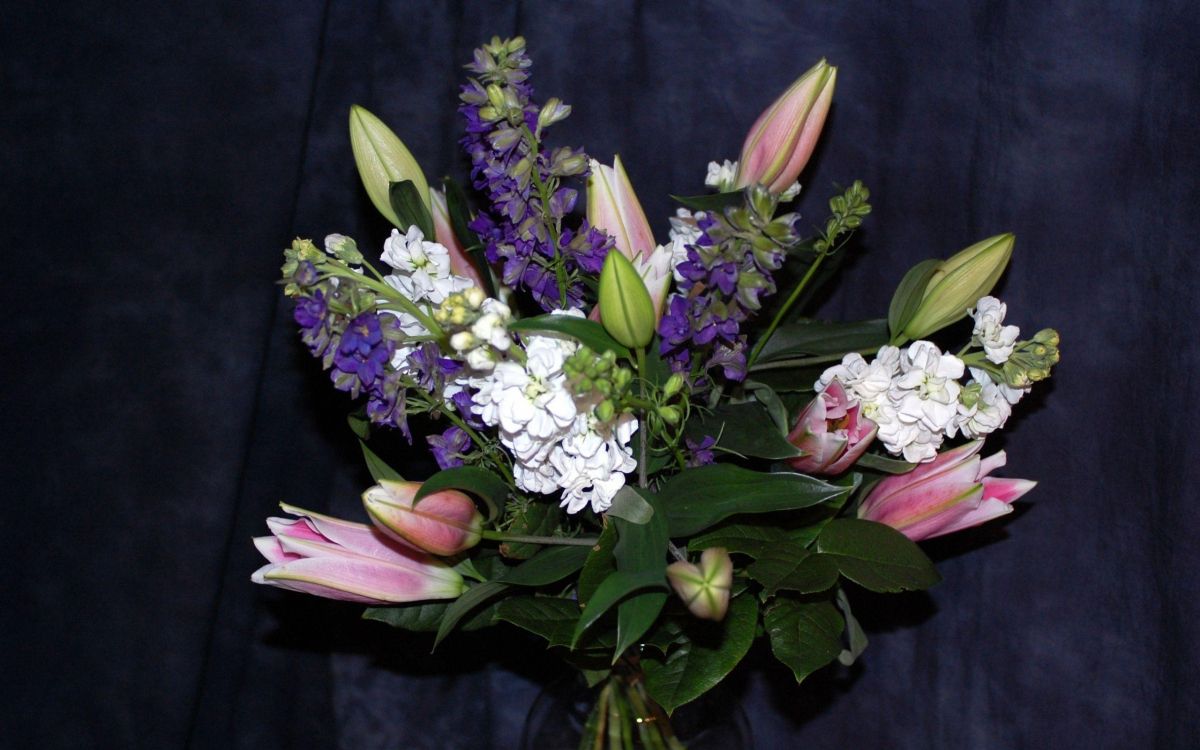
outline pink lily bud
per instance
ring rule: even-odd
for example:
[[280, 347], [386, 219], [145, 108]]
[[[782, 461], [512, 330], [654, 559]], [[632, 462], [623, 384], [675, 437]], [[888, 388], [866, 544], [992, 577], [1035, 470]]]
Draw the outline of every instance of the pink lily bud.
[[984, 441], [977, 440], [938, 455], [932, 462], [920, 465], [908, 473], [887, 478], [877, 485], [859, 507], [858, 517], [892, 526], [914, 541], [931, 538], [978, 525], [1012, 511], [1011, 503], [1036, 486], [1036, 481], [989, 477], [990, 472], [1006, 464], [1005, 452], [1001, 451], [983, 460], [978, 456]]
[[[613, 237], [616, 249], [633, 264], [646, 287], [656, 314], [655, 322], [661, 319], [672, 279], [671, 248], [656, 245], [650, 226], [621, 161], [617, 155], [611, 168], [592, 159], [587, 186], [587, 218], [591, 225]], [[599, 320], [599, 312], [593, 309], [592, 319]]]
[[453, 230], [449, 216], [444, 192], [431, 188], [430, 195], [436, 242], [448, 249], [451, 272], [456, 275], [470, 279], [477, 288], [484, 289], [481, 272], [472, 261], [461, 242]]
[[726, 549], [717, 546], [702, 551], [699, 565], [685, 561], [677, 561], [667, 566], [667, 577], [672, 587], [694, 616], [698, 618], [719, 621], [723, 619], [728, 609], [730, 599], [733, 573], [732, 561]]
[[299, 518], [268, 518], [267, 523], [272, 535], [254, 538], [254, 544], [269, 562], [250, 577], [254, 582], [332, 599], [378, 605], [458, 597], [465, 589], [461, 576], [448, 566], [410, 545], [396, 542], [370, 526], [338, 519], [282, 504], [284, 511]]
[[860, 414], [860, 404], [849, 397], [840, 381], [834, 378], [824, 390], [805, 407], [788, 437], [790, 443], [803, 451], [803, 455], [787, 460], [793, 468], [804, 473], [834, 476], [846, 471], [865, 452], [877, 433], [877, 424]]
[[413, 500], [422, 483], [381, 480], [379, 484], [368, 489], [362, 496], [366, 510], [377, 527], [387, 535], [439, 556], [451, 556], [475, 546], [481, 539], [483, 518], [470, 497], [455, 490], [445, 490], [431, 494], [415, 504]]
[[823, 59], [805, 73], [760, 116], [748, 133], [740, 157], [735, 185], [740, 188], [755, 184], [764, 184], [774, 194], [782, 193], [795, 181], [811, 156], [832, 102], [837, 70]]

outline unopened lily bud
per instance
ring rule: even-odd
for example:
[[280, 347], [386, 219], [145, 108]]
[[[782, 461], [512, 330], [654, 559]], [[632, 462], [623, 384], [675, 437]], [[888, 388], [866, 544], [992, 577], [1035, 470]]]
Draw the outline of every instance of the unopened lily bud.
[[619, 252], [608, 252], [602, 268], [599, 283], [599, 301], [602, 325], [613, 338], [626, 347], [643, 347], [649, 343], [653, 336], [658, 323], [653, 302], [639, 274], [630, 261]]
[[673, 373], [666, 382], [663, 387], [663, 394], [665, 398], [670, 398], [680, 392], [685, 382], [683, 376], [678, 373]]
[[391, 205], [390, 194], [390, 184], [407, 180], [412, 182], [428, 210], [431, 204], [428, 185], [425, 176], [413, 156], [394, 132], [373, 114], [361, 106], [353, 105], [350, 112], [350, 130], [351, 144], [359, 174], [370, 199], [379, 212], [401, 230], [405, 230]]
[[1012, 253], [1015, 238], [1010, 232], [983, 240], [959, 252], [939, 265], [929, 282], [917, 311], [902, 331], [909, 340], [919, 340], [962, 318], [981, 298], [987, 296], [1005, 269]]
[[451, 556], [475, 546], [481, 539], [483, 518], [470, 497], [455, 490], [444, 490], [433, 493], [414, 504], [413, 500], [422, 483], [381, 480], [379, 484], [370, 488], [362, 494], [364, 505], [373, 522], [383, 533], [416, 546], [434, 555]]
[[728, 609], [731, 593], [733, 566], [730, 556], [724, 548], [714, 547], [702, 551], [699, 565], [684, 561], [677, 561], [667, 566], [668, 581], [692, 614], [698, 618], [719, 621], [723, 619]]
[[831, 105], [836, 81], [836, 69], [822, 60], [806, 72], [761, 115], [750, 130], [744, 143], [739, 161], [736, 183], [737, 188], [763, 183], [774, 195], [781, 193], [791, 187], [811, 156]]

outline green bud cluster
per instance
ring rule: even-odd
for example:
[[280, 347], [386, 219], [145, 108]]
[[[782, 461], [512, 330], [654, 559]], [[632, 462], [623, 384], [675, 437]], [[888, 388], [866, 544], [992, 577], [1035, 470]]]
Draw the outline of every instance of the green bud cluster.
[[582, 345], [563, 365], [574, 394], [583, 397], [597, 395], [601, 398], [594, 411], [600, 421], [607, 422], [626, 410], [625, 400], [628, 395], [633, 379], [632, 371], [617, 364], [615, 352], [607, 351], [601, 355]]
[[821, 253], [832, 252], [839, 236], [860, 227], [864, 218], [871, 212], [869, 201], [870, 191], [857, 179], [843, 194], [832, 197], [829, 202], [831, 216], [827, 221], [822, 237], [815, 242], [814, 249]]
[[309, 239], [295, 238], [290, 247], [284, 250], [284, 262], [281, 268], [281, 276], [284, 283], [284, 293], [291, 298], [302, 293], [302, 287], [308, 285], [296, 277], [302, 262], [309, 262], [315, 265], [324, 260], [325, 256]]
[[1059, 342], [1059, 333], [1053, 329], [1042, 329], [1031, 340], [1018, 342], [1012, 354], [1002, 367], [1003, 378], [1008, 385], [1017, 388], [1025, 388], [1033, 383], [1050, 377], [1052, 367], [1060, 361]]
[[485, 299], [484, 293], [477, 287], [473, 286], [462, 292], [456, 292], [449, 295], [433, 312], [433, 318], [447, 330], [468, 327], [480, 317], [482, 304]]

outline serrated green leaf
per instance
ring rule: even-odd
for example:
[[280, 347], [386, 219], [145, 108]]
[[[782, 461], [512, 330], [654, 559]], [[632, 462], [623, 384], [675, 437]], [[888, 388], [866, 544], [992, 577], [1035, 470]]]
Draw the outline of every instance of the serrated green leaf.
[[581, 635], [613, 606], [634, 592], [650, 588], [666, 588], [665, 576], [661, 572], [650, 570], [638, 572], [628, 572], [618, 571], [611, 574], [601, 583], [587, 603], [575, 626], [571, 642], [572, 647], [577, 642]]
[[623, 486], [614, 496], [610, 507], [606, 512], [610, 518], [618, 518], [631, 523], [640, 525], [650, 522], [654, 512], [649, 503], [635, 490], [629, 486]]
[[508, 622], [547, 640], [547, 647], [569, 645], [577, 621], [580, 615], [578, 603], [570, 599], [551, 597], [519, 596], [507, 598], [499, 602], [496, 613], [496, 619]]
[[942, 261], [938, 259], [927, 259], [909, 269], [898, 286], [890, 303], [887, 321], [888, 328], [894, 336], [904, 329], [917, 311], [930, 281]]
[[715, 686], [735, 668], [748, 651], [754, 639], [758, 616], [758, 602], [751, 596], [741, 596], [732, 600], [726, 618], [713, 629], [717, 631], [710, 640], [687, 640], [668, 655], [663, 662], [648, 657], [641, 662], [646, 675], [646, 687], [651, 696], [670, 714], [677, 708], [695, 699]]
[[630, 351], [609, 335], [600, 324], [585, 318], [580, 318], [564, 315], [553, 315], [547, 314], [513, 321], [508, 327], [510, 331], [548, 332], [563, 334], [579, 341], [594, 351], [601, 354], [611, 350], [619, 356], [630, 358]]
[[855, 462], [855, 467], [891, 474], [903, 474], [913, 470], [918, 465], [909, 462], [869, 453], [865, 453]]
[[810, 594], [830, 590], [838, 581], [839, 569], [834, 561], [823, 555], [810, 553], [802, 546], [794, 544], [782, 544], [765, 549], [745, 571], [762, 585], [767, 596], [771, 596], [780, 590], [794, 591], [801, 594]]
[[364, 441], [360, 440], [359, 442], [367, 468], [373, 479], [377, 482], [385, 480], [400, 481], [405, 481], [402, 476], [385, 462], [370, 449]]
[[[889, 340], [887, 322], [881, 319], [841, 322], [832, 322], [807, 319], [801, 321], [780, 326], [762, 350], [755, 364], [765, 364], [799, 357], [830, 356], [881, 346]], [[755, 379], [762, 381], [762, 377], [756, 372]], [[804, 385], [811, 388], [811, 381]]]
[[606, 524], [600, 535], [596, 545], [591, 549], [580, 573], [577, 585], [577, 592], [580, 603], [585, 604], [590, 600], [596, 589], [612, 572], [616, 571], [616, 563], [612, 553], [617, 541], [617, 533], [616, 526], [611, 522]]
[[768, 635], [772, 651], [776, 658], [792, 670], [798, 683], [817, 670], [835, 660], [842, 650], [841, 636], [843, 625], [842, 616], [830, 601], [802, 602], [786, 598], [778, 598], [764, 612], [764, 626]]
[[743, 191], [738, 190], [729, 192], [692, 196], [682, 196], [671, 195], [670, 197], [681, 205], [694, 211], [711, 211], [720, 212], [726, 207], [739, 205], [745, 202], [745, 195]]
[[723, 403], [706, 413], [698, 410], [688, 422], [684, 432], [695, 441], [707, 435], [718, 438], [715, 448], [738, 455], [771, 459], [783, 459], [800, 455], [801, 451], [789, 443], [785, 435], [775, 425], [767, 407], [755, 400], [741, 403]]
[[439, 471], [423, 483], [414, 497], [414, 507], [421, 499], [441, 490], [450, 489], [466, 491], [480, 498], [486, 504], [489, 522], [497, 516], [500, 507], [508, 496], [509, 488], [505, 482], [492, 472], [479, 467], [467, 466], [460, 466]]
[[412, 226], [418, 227], [427, 241], [435, 241], [436, 237], [434, 223], [427, 204], [427, 199], [423, 198], [415, 184], [410, 180], [403, 180], [389, 184], [389, 200], [393, 211], [400, 222], [400, 227], [403, 231]]
[[[513, 518], [506, 532], [516, 535], [533, 536], [551, 536], [558, 528], [563, 513], [558, 505], [552, 502], [544, 502], [535, 500], [525, 505]], [[505, 541], [498, 547], [505, 557], [512, 559], [528, 559], [544, 547], [534, 543]]]
[[867, 589], [878, 592], [893, 592], [925, 589], [942, 580], [930, 560], [917, 545], [898, 531], [880, 523], [858, 519], [837, 519], [826, 525], [817, 541], [817, 550], [832, 558], [844, 576]]
[[827, 483], [802, 474], [788, 472], [762, 473], [727, 464], [716, 464], [685, 470], [668, 480], [658, 495], [659, 506], [665, 513], [670, 535], [674, 537], [689, 537], [735, 514], [750, 514], [799, 509], [844, 498], [857, 486], [857, 481], [848, 488]]

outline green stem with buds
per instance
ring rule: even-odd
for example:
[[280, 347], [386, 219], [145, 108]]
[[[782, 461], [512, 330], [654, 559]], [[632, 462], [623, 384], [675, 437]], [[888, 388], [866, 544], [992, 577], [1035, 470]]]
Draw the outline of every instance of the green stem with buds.
[[799, 297], [810, 281], [828, 253], [822, 251], [813, 262], [804, 276], [793, 290], [785, 302], [778, 311], [764, 333], [759, 339], [747, 360], [747, 368], [752, 367], [757, 358], [787, 313]]
[[387, 284], [371, 279], [348, 268], [332, 264], [325, 264], [325, 269], [330, 275], [349, 279], [371, 289], [398, 306], [400, 310], [413, 316], [432, 334], [439, 340], [445, 338], [445, 333], [441, 326], [415, 304]]
[[550, 201], [550, 196], [548, 188], [541, 178], [537, 165], [537, 156], [539, 152], [539, 142], [537, 138], [527, 125], [522, 125], [522, 130], [526, 140], [532, 152], [533, 160], [530, 171], [530, 176], [540, 198], [542, 207], [541, 214], [544, 225], [551, 238], [555, 256], [554, 267], [560, 299], [560, 305], [564, 310], [567, 306], [567, 282], [565, 268], [559, 251], [559, 230], [556, 222], [550, 220], [547, 211]]

